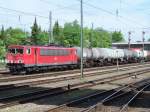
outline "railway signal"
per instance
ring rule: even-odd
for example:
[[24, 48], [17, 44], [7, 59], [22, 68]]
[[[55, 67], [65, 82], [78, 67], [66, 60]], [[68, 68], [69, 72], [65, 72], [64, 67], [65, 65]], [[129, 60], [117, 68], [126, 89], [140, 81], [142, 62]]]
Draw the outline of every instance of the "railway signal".
[[145, 30], [144, 32], [143, 30], [142, 35], [143, 47], [143, 52], [144, 50], [145, 45], [144, 47], [145, 38], [144, 35], [145, 37]]
[[129, 30], [128, 35], [128, 47], [129, 51], [131, 47], [130, 43], [131, 41], [131, 32]]
[[131, 47], [131, 33], [135, 32], [133, 31], [129, 31], [128, 34], [128, 48], [130, 51]]
[[[143, 54], [144, 56], [144, 51], [145, 45], [144, 47], [145, 37], [145, 31], [143, 31], [142, 34], [142, 36], [143, 48], [142, 47]], [[143, 57], [143, 61], [144, 63], [144, 59]]]
[[119, 71], [119, 67], [118, 56], [118, 50], [116, 50], [117, 58], [117, 71]]

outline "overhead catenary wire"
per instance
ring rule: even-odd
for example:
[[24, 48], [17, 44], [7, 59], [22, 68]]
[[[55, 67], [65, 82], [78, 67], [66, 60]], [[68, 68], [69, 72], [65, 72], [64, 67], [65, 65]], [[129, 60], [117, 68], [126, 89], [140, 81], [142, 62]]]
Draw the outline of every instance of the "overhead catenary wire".
[[49, 5], [50, 4], [52, 4], [58, 7], [60, 7], [55, 9], [55, 10], [59, 11], [57, 10], [62, 10], [68, 8], [70, 9], [74, 6], [79, 4], [73, 4], [65, 6], [59, 5], [60, 4], [55, 4], [52, 2], [45, 0], [40, 0], [40, 1]]
[[[20, 13], [17, 15], [18, 14], [10, 14], [9, 12], [9, 15], [11, 15], [15, 16], [16, 15], [16, 17], [24, 15], [35, 17], [43, 18], [44, 19], [49, 20], [49, 17], [41, 15], [34, 13], [22, 11], [14, 9], [12, 9], [0, 6], [0, 9], [7, 10], [13, 12]], [[66, 19], [62, 19], [61, 17], [61, 20], [66, 21], [68, 20]], [[58, 18], [54, 18], [52, 19], [58, 20]], [[46, 24], [47, 24], [47, 23], [46, 22]]]
[[[62, 11], [66, 9], [70, 9], [67, 11], [71, 11], [69, 10], [76, 12], [78, 14], [79, 14], [79, 10], [75, 9], [74, 6], [78, 6], [79, 4], [80, 3], [75, 4], [71, 4], [66, 6], [63, 6], [59, 4], [55, 4], [52, 2], [45, 0], [39, 0], [42, 2], [49, 5], [52, 3], [54, 5], [58, 7], [59, 8], [53, 9], [55, 13], [60, 13], [58, 12]], [[90, 15], [92, 14], [84, 10], [84, 14], [86, 14]], [[90, 2], [88, 0], [85, 2]], [[45, 12], [44, 10], [43, 12]]]
[[[106, 13], [112, 15], [112, 16], [116, 16], [116, 13], [114, 13], [105, 9], [99, 7], [89, 3], [85, 2], [82, 3], [84, 4], [91, 7]], [[145, 27], [147, 27], [145, 25], [141, 24], [141, 23], [131, 19], [130, 18], [119, 15], [118, 16], [118, 17], [126, 20], [126, 21], [133, 22], [140, 26]], [[79, 1], [81, 0], [76, 0]]]
[[[91, 7], [95, 8], [102, 11], [103, 12], [110, 14], [114, 16], [116, 16], [116, 12], [114, 13], [110, 11], [104, 9], [96, 6], [89, 3], [89, 1], [84, 1], [83, 4], [84, 4]], [[141, 27], [137, 29], [144, 29], [142, 28], [147, 27], [145, 26], [142, 24], [141, 24], [138, 22], [126, 17], [119, 15], [119, 11], [118, 13], [118, 18], [121, 18], [125, 20], [126, 22], [127, 20], [126, 25], [128, 21], [129, 22], [133, 24], [134, 26], [135, 24], [133, 23], [138, 23], [136, 25], [140, 26]], [[58, 8], [58, 10], [61, 9], [59, 10], [63, 9], [67, 9], [67, 7], [70, 11], [71, 10], [77, 11], [78, 10], [72, 9], [72, 6], [73, 4], [70, 5], [66, 6], [61, 7], [63, 8]], [[52, 2], [45, 0], [39, 0], [47, 4], [54, 3]], [[88, 12], [87, 13], [84, 9], [84, 13], [87, 14], [88, 14], [88, 16], [92, 14]], [[120, 0], [120, 7], [121, 9], [122, 0]], [[57, 6], [63, 6], [61, 5], [57, 4], [53, 4]], [[80, 0], [76, 0], [79, 1], [80, 3]]]
[[48, 19], [48, 17], [36, 14], [35, 13], [27, 12], [22, 11], [8, 8], [0, 6], [0, 10], [1, 9], [7, 10], [19, 13], [26, 15], [37, 17]]
[[[1, 9], [7, 10], [19, 13], [17, 16], [19, 15], [23, 16], [21, 15], [26, 15], [36, 17], [34, 16], [38, 17], [43, 18], [48, 20], [49, 18], [46, 16], [40, 15], [35, 13], [27, 12], [22, 11], [8, 8], [0, 6]], [[116, 16], [115, 11], [114, 13], [110, 11], [104, 9], [96, 6], [90, 3], [88, 2], [90, 1], [84, 1], [83, 4], [87, 4], [85, 5], [92, 7], [96, 9], [98, 8], [98, 10], [99, 10], [106, 13], [110, 14], [114, 16]], [[141, 22], [136, 23], [138, 22], [135, 21], [129, 18], [118, 15], [120, 18], [124, 18], [125, 19], [120, 19], [120, 21], [124, 20], [124, 22], [127, 21], [126, 23], [129, 22], [133, 23], [131, 24], [137, 23], [137, 24], [136, 25], [140, 26], [143, 26], [139, 28], [140, 29], [150, 29], [149, 27], [145, 26], [143, 27], [144, 26], [139, 23]], [[69, 8], [69, 4], [68, 6], [62, 6], [61, 4], [62, 8], [67, 9], [68, 7], [69, 11], [72, 4], [73, 5], [72, 3]], [[64, 21], [62, 22], [67, 21], [66, 17], [65, 19], [63, 19], [62, 18], [60, 19]], [[47, 1], [45, 0], [39, 0], [42, 1]], [[55, 20], [60, 20], [58, 18]], [[81, 0], [76, 0], [79, 1]], [[60, 9], [61, 11], [61, 6]], [[56, 3], [55, 5], [57, 5]], [[72, 10], [74, 10], [73, 8]], [[53, 19], [55, 19], [54, 17]], [[85, 13], [85, 10], [84, 11]]]
[[[26, 15], [32, 16], [36, 17], [34, 16], [42, 18], [49, 19], [48, 17], [40, 15], [33, 13], [21, 11], [8, 8], [0, 6], [1, 9], [3, 9], [7, 10], [12, 11]], [[115, 13], [113, 13], [104, 9], [100, 8], [86, 2], [82, 2], [85, 4], [91, 7], [96, 8], [102, 11], [110, 14], [115, 16]], [[123, 17], [121, 16], [120, 16], [118, 17]], [[40, 0], [42, 1], [44, 0]], [[76, 0], [78, 1], [80, 0]]]
[[[124, 22], [122, 23], [125, 24], [129, 25], [129, 22], [133, 24], [132, 26], [136, 26], [134, 25], [138, 26], [140, 27], [132, 28], [130, 29], [150, 29], [149, 27], [144, 25], [145, 24], [141, 24], [141, 22], [139, 22], [130, 18], [120, 15], [120, 13], [118, 12], [118, 21], [122, 22], [120, 21]], [[83, 4], [84, 4], [90, 7], [94, 8], [103, 12], [111, 15], [115, 17], [116, 16], [116, 12], [114, 13], [105, 9], [98, 7], [92, 4], [88, 3], [84, 1]], [[120, 7], [121, 9], [121, 4], [124, 2], [122, 0], [118, 0], [120, 1]], [[121, 19], [119, 19], [119, 18], [123, 18]], [[76, 0], [79, 1], [81, 0]]]

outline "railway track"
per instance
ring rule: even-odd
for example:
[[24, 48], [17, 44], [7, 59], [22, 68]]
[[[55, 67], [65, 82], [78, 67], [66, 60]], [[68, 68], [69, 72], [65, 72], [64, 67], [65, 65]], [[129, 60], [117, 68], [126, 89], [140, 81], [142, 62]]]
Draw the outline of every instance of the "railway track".
[[83, 111], [81, 112], [128, 112], [130, 110], [129, 106], [134, 103], [137, 98], [141, 95], [142, 95], [143, 91], [147, 89], [149, 86], [150, 88], [150, 81], [147, 81], [149, 82], [145, 82], [143, 85], [139, 85], [141, 86], [134, 85], [134, 88], [133, 85], [132, 86], [133, 88], [130, 87], [126, 88], [122, 88], [124, 89], [120, 92], [118, 90], [117, 92], [107, 97], [98, 104], [97, 104], [92, 107], [88, 109], [86, 109]]
[[8, 70], [6, 69], [0, 69], [0, 78], [2, 76], [6, 76], [4, 75], [11, 76], [9, 75], [8, 74]]
[[[60, 81], [71, 80], [80, 78], [80, 74], [76, 75], [72, 74], [73, 75], [66, 75], [58, 77], [48, 78], [32, 80], [28, 81], [28, 80], [24, 82], [15, 83], [11, 84], [4, 83], [3, 85], [0, 85], [0, 90], [3, 91], [10, 89], [25, 88], [31, 86], [39, 85], [48, 83], [52, 83]], [[87, 77], [95, 76], [100, 75], [104, 75], [110, 73], [116, 72], [116, 68], [115, 70], [109, 71], [99, 72], [89, 73], [85, 74], [87, 73], [84, 74], [86, 78]], [[134, 69], [130, 67], [131, 68], [125, 68], [127, 69], [123, 68], [122, 70], [126, 71], [124, 70]], [[102, 78], [102, 80], [104, 79], [106, 78]], [[142, 65], [144, 68], [145, 66]], [[142, 68], [141, 66], [139, 67]], [[110, 78], [112, 77], [107, 77]]]
[[[126, 74], [118, 75], [119, 76], [110, 77], [101, 79], [91, 80], [93, 81], [82, 82], [70, 85], [68, 85], [60, 87], [50, 89], [50, 87], [48, 90], [48, 88], [44, 90], [40, 91], [36, 91], [35, 93], [35, 91], [30, 93], [25, 93], [21, 95], [11, 96], [0, 98], [0, 102], [2, 102], [5, 103], [0, 105], [0, 109], [8, 107], [15, 105], [22, 104], [32, 101], [41, 99], [47, 97], [54, 96], [66, 93], [73, 91], [75, 91], [90, 87], [95, 86], [97, 85], [106, 83], [122, 79], [129, 77], [131, 77], [135, 75], [135, 74], [130, 73], [130, 76], [127, 72]], [[147, 70], [139, 71], [138, 71], [137, 75], [140, 75], [146, 73], [150, 71], [148, 68]]]
[[[34, 74], [30, 74], [23, 76], [25, 75], [22, 76], [21, 74], [20, 76], [16, 75], [12, 76], [13, 75], [7, 75], [10, 73], [6, 72], [3, 71], [1, 75], [0, 73], [0, 76], [4, 76], [2, 78], [4, 77], [4, 79], [6, 74], [6, 78], [12, 78], [21, 79], [25, 77], [28, 77], [26, 78], [31, 77], [32, 79], [33, 76], [38, 78], [42, 76], [40, 75], [44, 76], [42, 75], [50, 75], [55, 76], [59, 75], [63, 74], [61, 75], [68, 73], [66, 74], [71, 73], [78, 73], [81, 71], [78, 69], [74, 69], [74, 70], [60, 71], [58, 72], [56, 71], [49, 73], [50, 72], [46, 73], [48, 72], [44, 73], [38, 73], [40, 74], [34, 73], [36, 74], [32, 73]], [[110, 69], [115, 67], [113, 66], [108, 66], [106, 67], [97, 67], [87, 68], [89, 69], [85, 68], [84, 71], [86, 71], [95, 70], [100, 68], [103, 69], [107, 69], [111, 68]], [[131, 65], [132, 67], [132, 64], [128, 64], [124, 65], [120, 65], [120, 67], [123, 66], [130, 66]], [[139, 65], [137, 64], [141, 65], [138, 63], [134, 63], [133, 66], [135, 65]]]
[[[45, 112], [106, 112], [108, 111], [104, 110], [104, 108], [103, 104], [113, 99], [122, 97], [123, 95], [127, 95], [128, 93], [132, 93], [134, 89], [141, 88], [140, 90], [135, 93], [137, 94], [132, 95], [128, 101], [120, 108], [120, 112], [122, 112], [127, 109], [129, 104], [133, 102], [136, 97], [142, 93], [146, 88], [150, 87], [150, 79], [145, 79], [147, 80], [143, 80], [138, 83], [133, 82], [127, 85], [124, 85], [118, 88], [112, 89], [110, 90], [98, 91], [93, 94], [88, 95], [84, 97], [75, 99], [75, 100], [68, 102], [57, 107], [49, 110]], [[115, 110], [116, 111], [111, 111], [114, 112], [119, 112]], [[111, 112], [109, 108], [109, 110], [108, 112]], [[117, 101], [115, 100], [114, 100], [115, 102]]]
[[[76, 70], [70, 70], [64, 71], [54, 72], [48, 73], [50, 72], [46, 73], [33, 74], [25, 75], [19, 75], [21, 76], [15, 75], [13, 76], [8, 73], [9, 72], [4, 72], [4, 70], [1, 74], [0, 72], [0, 82], [9, 81], [21, 80], [28, 79], [38, 78], [45, 77], [54, 76], [58, 76], [67, 74], [71, 74], [80, 73], [80, 70], [78, 69], [74, 69]], [[105, 70], [114, 69], [117, 67], [115, 66], [106, 66], [104, 67], [100, 67], [86, 68], [85, 67], [84, 72], [86, 72], [98, 70]], [[130, 67], [143, 66], [143, 64], [137, 63], [133, 63], [135, 64], [129, 64], [119, 65], [119, 67]], [[150, 62], [145, 62], [144, 65], [148, 65], [150, 64]]]
[[[66, 75], [67, 77], [67, 74], [72, 74], [76, 75], [73, 77], [77, 78], [80, 77], [79, 71], [73, 70], [75, 71], [69, 71], [59, 72], [44, 74], [45, 75], [41, 74], [34, 75], [20, 76], [15, 76], [0, 78], [0, 82], [8, 82], [20, 80], [18, 81], [22, 80], [25, 80], [42, 78], [46, 77], [44, 78], [54, 77]], [[94, 74], [97, 73], [99, 74], [97, 75], [109, 73], [116, 72], [116, 68], [114, 66], [110, 66], [107, 68], [103, 68], [101, 72], [98, 68], [85, 69], [84, 73], [85, 71], [85, 75], [87, 71], [88, 72], [93, 72], [91, 71], [95, 72], [94, 71], [96, 72], [94, 73], [92, 74], [95, 75], [97, 74]], [[143, 68], [141, 67], [149, 66], [150, 64], [145, 64], [143, 65], [139, 64], [135, 66], [135, 64], [133, 65], [129, 65], [131, 66], [124, 65], [120, 66], [120, 71], [131, 69], [135, 69], [135, 68], [139, 67]], [[96, 71], [94, 70], [98, 70], [99, 71]], [[65, 78], [64, 76], [62, 79]], [[90, 76], [88, 75], [86, 75], [86, 76]]]

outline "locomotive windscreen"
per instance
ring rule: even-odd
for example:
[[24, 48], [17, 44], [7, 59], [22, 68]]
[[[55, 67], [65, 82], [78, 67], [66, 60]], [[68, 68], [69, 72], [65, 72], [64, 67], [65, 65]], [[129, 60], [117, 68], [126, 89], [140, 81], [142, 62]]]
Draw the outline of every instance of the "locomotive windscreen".
[[9, 51], [7, 52], [14, 54], [23, 54], [23, 49], [15, 48], [11, 48], [7, 50]]

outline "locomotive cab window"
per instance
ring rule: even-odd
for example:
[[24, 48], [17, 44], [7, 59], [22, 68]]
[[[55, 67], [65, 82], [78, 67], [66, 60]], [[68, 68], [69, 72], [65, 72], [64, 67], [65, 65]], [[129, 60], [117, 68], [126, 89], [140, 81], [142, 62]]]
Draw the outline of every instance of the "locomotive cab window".
[[27, 48], [26, 51], [27, 54], [31, 54], [31, 49], [29, 48]]
[[7, 50], [9, 51], [7, 52], [14, 54], [16, 53], [16, 49], [12, 48], [11, 48]]
[[19, 53], [19, 54], [23, 54], [23, 49], [16, 49], [16, 54]]

